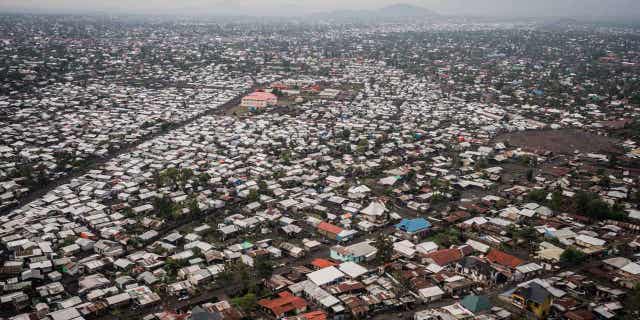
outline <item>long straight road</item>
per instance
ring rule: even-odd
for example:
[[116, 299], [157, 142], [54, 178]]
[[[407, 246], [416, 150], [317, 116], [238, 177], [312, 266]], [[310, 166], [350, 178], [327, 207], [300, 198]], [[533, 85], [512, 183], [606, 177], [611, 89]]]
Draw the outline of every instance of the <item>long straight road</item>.
[[16, 208], [21, 207], [43, 196], [52, 190], [62, 185], [70, 183], [74, 179], [84, 175], [89, 171], [97, 168], [102, 165], [119, 156], [133, 151], [140, 145], [157, 137], [171, 133], [171, 131], [179, 129], [203, 117], [210, 115], [223, 115], [230, 109], [238, 105], [243, 96], [257, 89], [261, 85], [254, 82], [251, 87], [219, 107], [210, 109], [194, 116], [174, 124], [167, 130], [154, 132], [146, 135], [137, 141], [132, 143], [126, 144], [119, 149], [103, 157], [94, 156], [89, 158], [91, 165], [80, 169], [75, 169], [70, 173], [60, 178], [43, 185], [21, 197], [16, 204], [0, 209], [0, 215], [4, 215]]

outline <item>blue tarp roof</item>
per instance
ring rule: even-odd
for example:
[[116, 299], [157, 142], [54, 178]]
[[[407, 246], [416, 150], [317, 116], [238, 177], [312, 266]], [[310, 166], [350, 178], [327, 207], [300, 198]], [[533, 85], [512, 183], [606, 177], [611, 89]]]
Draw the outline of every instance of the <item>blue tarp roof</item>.
[[396, 224], [395, 227], [404, 231], [413, 233], [419, 231], [430, 228], [431, 227], [431, 223], [425, 219], [423, 218], [416, 218], [414, 219], [402, 219], [400, 223]]

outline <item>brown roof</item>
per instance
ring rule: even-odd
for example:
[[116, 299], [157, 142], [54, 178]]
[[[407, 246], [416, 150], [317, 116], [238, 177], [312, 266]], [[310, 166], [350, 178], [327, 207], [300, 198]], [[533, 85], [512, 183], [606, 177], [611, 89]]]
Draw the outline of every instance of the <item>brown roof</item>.
[[327, 316], [325, 312], [321, 310], [316, 310], [318, 311], [307, 312], [309, 313], [301, 314], [296, 316], [284, 318], [284, 320], [326, 320]]
[[569, 310], [577, 306], [579, 304], [578, 303], [575, 299], [571, 298], [564, 298], [560, 299], [555, 299], [553, 303], [561, 306], [565, 308], [565, 310]]
[[461, 211], [457, 211], [450, 214], [445, 218], [446, 221], [450, 223], [454, 223], [471, 215], [466, 211], [459, 210]]
[[564, 176], [568, 174], [572, 171], [572, 168], [564, 167], [559, 167], [553, 166], [555, 167], [549, 167], [542, 170], [543, 173], [555, 176], [556, 177], [560, 177]]
[[496, 249], [492, 249], [486, 256], [487, 260], [493, 263], [509, 267], [514, 268], [524, 263], [524, 261], [514, 256], [508, 254]]
[[593, 313], [587, 310], [583, 309], [582, 310], [578, 310], [566, 312], [564, 315], [567, 319], [574, 320], [590, 320], [594, 319], [594, 317]]
[[336, 235], [343, 231], [343, 229], [339, 227], [329, 223], [325, 222], [322, 222], [316, 227], [320, 230], [322, 230]]
[[430, 259], [435, 263], [441, 266], [444, 266], [460, 260], [462, 259], [463, 255], [461, 251], [457, 248], [450, 249], [444, 249], [433, 252], [424, 256]]
[[481, 214], [484, 214], [489, 209], [480, 206], [477, 204], [464, 204], [466, 205], [462, 205], [462, 207], [470, 211], [474, 211]]
[[346, 281], [339, 284], [334, 285], [327, 288], [327, 291], [333, 294], [337, 294], [353, 292], [360, 291], [364, 289], [366, 287], [361, 282], [355, 281]]
[[303, 309], [307, 307], [307, 302], [303, 298], [292, 295], [290, 292], [283, 292], [279, 294], [279, 298], [273, 299], [272, 300], [264, 299], [258, 301], [258, 304], [265, 308], [271, 310], [276, 317], [280, 317], [285, 314], [292, 311], [299, 310]]

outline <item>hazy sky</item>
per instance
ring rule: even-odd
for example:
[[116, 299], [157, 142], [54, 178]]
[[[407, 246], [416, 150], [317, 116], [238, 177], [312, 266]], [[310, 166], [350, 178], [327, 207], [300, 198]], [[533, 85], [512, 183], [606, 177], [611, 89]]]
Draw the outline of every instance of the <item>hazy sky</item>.
[[443, 14], [497, 16], [561, 16], [592, 17], [640, 17], [640, 0], [0, 0], [0, 10], [33, 10], [56, 13], [63, 12], [103, 11], [107, 12], [136, 13], [173, 13], [182, 14], [201, 13], [216, 14], [242, 13], [250, 15], [286, 15], [345, 9], [376, 9], [390, 4], [403, 3], [419, 5]]

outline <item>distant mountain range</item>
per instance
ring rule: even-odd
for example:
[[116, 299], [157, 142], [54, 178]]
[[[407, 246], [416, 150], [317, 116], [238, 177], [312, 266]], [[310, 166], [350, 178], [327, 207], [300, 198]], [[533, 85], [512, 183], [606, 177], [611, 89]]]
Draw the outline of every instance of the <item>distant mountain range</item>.
[[397, 4], [393, 5], [390, 5], [380, 9], [373, 11], [374, 15], [377, 15], [393, 17], [429, 17], [438, 16], [439, 14], [433, 11], [423, 7], [414, 5], [406, 4]]
[[316, 18], [331, 19], [354, 19], [358, 20], [381, 19], [395, 19], [418, 18], [431, 18], [439, 16], [439, 14], [433, 11], [423, 7], [407, 4], [395, 4], [374, 10], [339, 10], [312, 14], [311, 16]]
[[[337, 20], [342, 22], [379, 20], [384, 21], [422, 20], [435, 19], [441, 14], [448, 17], [452, 16], [478, 18], [478, 17], [515, 19], [520, 18], [574, 18], [582, 20], [604, 20], [618, 22], [622, 19], [640, 24], [640, 0], [538, 0], [534, 1], [514, 0], [420, 0], [425, 7], [401, 3], [387, 6], [380, 9], [338, 9], [334, 11], [316, 11], [322, 8], [330, 8], [329, 4], [306, 5], [304, 1], [282, 0], [182, 0], [127, 1], [123, 0], [99, 1], [73, 0], [58, 1], [12, 0], [0, 0], [0, 13], [5, 12], [59, 14], [79, 14], [88, 13], [92, 14], [155, 15], [213, 16], [218, 17], [240, 16], [265, 18], [274, 17], [291, 17], [305, 19]], [[334, 8], [353, 8], [349, 0], [345, 0], [340, 3], [335, 4]]]

